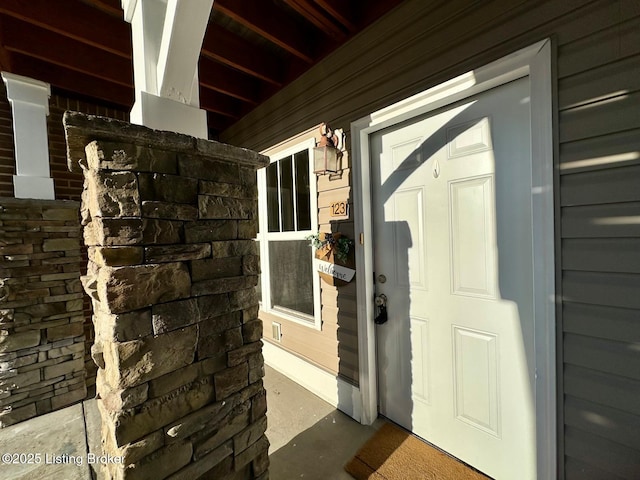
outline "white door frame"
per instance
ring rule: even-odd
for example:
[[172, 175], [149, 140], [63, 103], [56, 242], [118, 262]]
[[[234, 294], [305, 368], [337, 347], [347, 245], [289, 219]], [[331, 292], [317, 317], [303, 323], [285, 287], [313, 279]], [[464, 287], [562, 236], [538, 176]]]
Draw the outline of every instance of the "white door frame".
[[551, 479], [556, 477], [556, 391], [555, 302], [553, 132], [551, 58], [551, 41], [546, 39], [485, 66], [462, 75], [362, 118], [351, 125], [354, 192], [354, 217], [356, 232], [363, 233], [355, 251], [360, 280], [357, 286], [359, 373], [363, 424], [371, 424], [378, 416], [376, 345], [374, 318], [373, 250], [371, 243], [373, 237], [369, 137], [372, 133], [528, 75], [530, 80], [533, 233], [534, 277], [534, 303], [536, 374], [535, 390], [537, 467], [538, 478]]

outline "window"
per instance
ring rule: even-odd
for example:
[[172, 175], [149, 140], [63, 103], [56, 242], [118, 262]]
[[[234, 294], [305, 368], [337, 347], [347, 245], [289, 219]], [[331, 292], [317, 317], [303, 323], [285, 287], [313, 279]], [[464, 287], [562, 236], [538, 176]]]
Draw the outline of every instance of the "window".
[[259, 230], [257, 238], [261, 257], [261, 275], [259, 289], [263, 310], [291, 320], [320, 328], [320, 318], [319, 279], [313, 268], [313, 251], [306, 237], [317, 231], [317, 204], [316, 181], [310, 161], [315, 140], [309, 140], [271, 156], [271, 164], [258, 172], [259, 208]]

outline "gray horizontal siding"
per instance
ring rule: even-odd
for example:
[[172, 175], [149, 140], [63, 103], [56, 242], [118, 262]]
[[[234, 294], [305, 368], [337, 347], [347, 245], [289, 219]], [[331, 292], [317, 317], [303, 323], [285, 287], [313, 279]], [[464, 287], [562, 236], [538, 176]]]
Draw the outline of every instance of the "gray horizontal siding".
[[[637, 471], [640, 471], [640, 458], [637, 454], [637, 450], [578, 428], [568, 426], [565, 428], [566, 450], [567, 456], [583, 462], [587, 469], [592, 466], [604, 473], [603, 479], [612, 478], [630, 480], [637, 480]], [[573, 476], [566, 475], [567, 480], [583, 480], [582, 476], [578, 473]], [[600, 467], [606, 465], [606, 469]]]
[[637, 56], [630, 56], [619, 61], [613, 62], [585, 72], [561, 79], [558, 84], [560, 104], [558, 109], [564, 110], [596, 102], [600, 99], [611, 97], [612, 92], [623, 95], [638, 89], [637, 80], [640, 75], [640, 63]]
[[640, 309], [640, 275], [634, 274], [564, 271], [562, 287], [564, 301], [579, 303], [635, 309]]
[[608, 2], [611, 9], [620, 8], [618, 16], [600, 1], [600, 18], [577, 16], [576, 21], [583, 20], [592, 26], [594, 32], [582, 38], [568, 40], [558, 47], [559, 168], [560, 174], [562, 292], [564, 301], [562, 317], [564, 335], [562, 352], [563, 360], [565, 479], [640, 479], [640, 187], [640, 18], [640, 3], [631, 1]]
[[[576, 303], [565, 300], [563, 307], [563, 323], [565, 332], [621, 342], [640, 343], [640, 332], [637, 327], [638, 319], [638, 313], [635, 309]], [[636, 348], [628, 348], [628, 356], [637, 356]], [[640, 401], [637, 402], [640, 408]]]
[[[568, 206], [628, 202], [640, 202], [640, 190], [638, 182], [640, 175], [640, 165], [635, 166], [628, 166], [593, 172], [578, 173], [561, 177], [561, 184], [562, 195], [561, 200], [563, 206]], [[637, 107], [640, 111], [640, 102]]]
[[640, 449], [640, 418], [629, 413], [571, 396], [567, 395], [565, 406], [565, 424], [590, 432], [599, 436], [634, 449]]
[[628, 129], [640, 128], [640, 91], [611, 97], [604, 101], [596, 102], [566, 110], [560, 113], [560, 129], [559, 136], [562, 143], [613, 133]]
[[566, 270], [619, 273], [640, 273], [640, 238], [636, 237], [629, 238], [599, 238], [577, 239], [564, 239], [562, 253], [563, 265]]
[[591, 171], [604, 170], [626, 166], [640, 165], [640, 129], [632, 129], [605, 135], [560, 145], [559, 169], [562, 175]]
[[576, 398], [588, 399], [592, 402], [635, 415], [640, 417], [640, 403], [637, 398], [637, 393], [640, 386], [640, 381], [628, 377], [614, 376], [588, 368], [575, 365], [567, 364], [565, 368], [565, 382], [564, 389], [566, 395], [570, 395]]
[[568, 457], [565, 465], [566, 477], [567, 479], [586, 480], [621, 480], [621, 477], [599, 469], [598, 468], [571, 457]]
[[[628, 15], [612, 12], [600, 18], [600, 23], [583, 24], [584, 29], [592, 29], [588, 34], [577, 40], [561, 44], [557, 55], [561, 60], [558, 64], [558, 76], [561, 78], [598, 68], [605, 64], [624, 58], [640, 54], [640, 29], [638, 29], [638, 12], [631, 11]], [[633, 1], [622, 1], [609, 1], [614, 9], [624, 3], [633, 4]], [[576, 18], [580, 18], [579, 12]]]
[[565, 333], [564, 340], [564, 363], [591, 369], [603, 373], [609, 373], [635, 380], [640, 380], [640, 356], [637, 352], [629, 348], [628, 342], [618, 342], [605, 339]]
[[558, 311], [559, 339], [559, 477], [571, 479], [640, 479], [640, 447], [637, 433], [640, 416], [640, 186], [640, 6], [638, 0], [495, 1], [481, 2], [408, 0], [221, 135], [224, 141], [256, 149], [266, 148], [324, 120], [344, 129], [367, 114], [550, 36], [556, 46], [558, 186], [556, 193], [559, 217], [557, 221], [558, 294], [563, 301]]
[[562, 208], [562, 238], [596, 238], [619, 237], [640, 237], [640, 202], [630, 202], [626, 203], [620, 203], [571, 207]]

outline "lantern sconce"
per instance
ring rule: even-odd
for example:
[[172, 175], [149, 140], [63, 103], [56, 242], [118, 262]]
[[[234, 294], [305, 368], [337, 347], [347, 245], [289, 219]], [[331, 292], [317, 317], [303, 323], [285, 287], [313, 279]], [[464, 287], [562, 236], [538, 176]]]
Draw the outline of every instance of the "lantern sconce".
[[345, 139], [345, 135], [342, 129], [333, 130], [324, 122], [320, 127], [321, 138], [314, 150], [314, 173], [317, 175], [323, 175], [340, 172], [342, 169], [342, 161]]

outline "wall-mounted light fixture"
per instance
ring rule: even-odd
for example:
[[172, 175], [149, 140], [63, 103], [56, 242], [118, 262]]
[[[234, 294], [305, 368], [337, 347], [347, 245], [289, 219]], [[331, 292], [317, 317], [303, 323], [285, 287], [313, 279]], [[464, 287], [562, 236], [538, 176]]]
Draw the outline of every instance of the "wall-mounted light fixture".
[[317, 175], [324, 175], [330, 173], [336, 173], [342, 170], [342, 160], [344, 144], [344, 134], [342, 129], [333, 130], [324, 122], [320, 127], [321, 138], [314, 150], [314, 173]]

